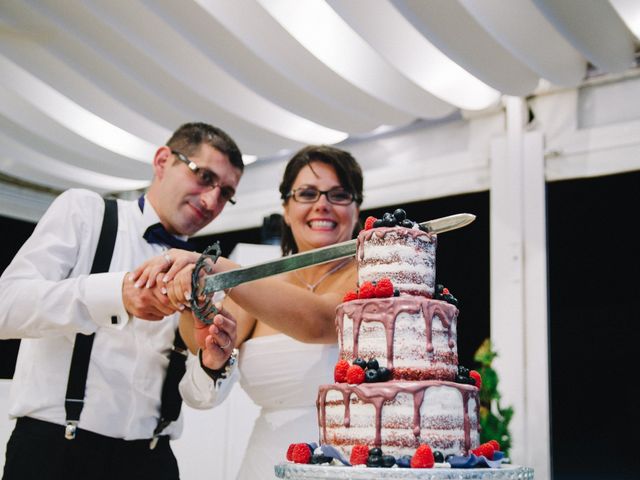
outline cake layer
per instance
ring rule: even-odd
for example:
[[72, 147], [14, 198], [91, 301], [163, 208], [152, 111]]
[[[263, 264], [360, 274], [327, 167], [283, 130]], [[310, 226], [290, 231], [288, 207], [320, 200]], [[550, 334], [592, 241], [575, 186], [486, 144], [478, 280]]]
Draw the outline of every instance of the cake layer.
[[434, 380], [413, 382], [397, 381], [356, 385], [336, 384], [320, 386], [317, 401], [320, 443], [332, 445], [349, 458], [354, 445], [361, 444], [382, 449], [383, 453], [396, 456], [412, 455], [421, 443], [427, 443], [432, 449], [442, 452], [445, 457], [450, 454], [465, 454], [479, 445], [479, 407], [478, 390], [475, 386]]
[[419, 296], [401, 296], [386, 298], [358, 299], [343, 303], [337, 307], [336, 314], [340, 358], [352, 363], [355, 358], [377, 359], [380, 366], [390, 369], [394, 379], [417, 380], [437, 379], [444, 380], [454, 380], [457, 372], [458, 360], [456, 336], [458, 309], [454, 306], [443, 301], [430, 299]]
[[374, 282], [386, 277], [390, 279], [394, 287], [398, 289], [401, 294], [414, 295], [433, 296], [435, 283], [435, 253], [437, 241], [437, 236], [418, 229], [413, 229], [398, 227], [382, 227], [361, 231], [357, 238], [358, 282], [361, 286], [365, 281]]

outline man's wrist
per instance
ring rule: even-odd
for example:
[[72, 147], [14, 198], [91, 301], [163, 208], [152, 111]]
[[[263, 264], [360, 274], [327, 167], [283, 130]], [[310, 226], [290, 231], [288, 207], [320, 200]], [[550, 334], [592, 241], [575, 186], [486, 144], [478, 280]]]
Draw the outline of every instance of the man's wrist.
[[212, 369], [204, 365], [202, 358], [202, 351], [200, 348], [198, 351], [198, 356], [199, 362], [201, 367], [208, 376], [215, 382], [219, 380], [228, 378], [232, 368], [237, 362], [237, 358], [238, 350], [234, 349], [229, 357], [223, 365], [218, 369]]

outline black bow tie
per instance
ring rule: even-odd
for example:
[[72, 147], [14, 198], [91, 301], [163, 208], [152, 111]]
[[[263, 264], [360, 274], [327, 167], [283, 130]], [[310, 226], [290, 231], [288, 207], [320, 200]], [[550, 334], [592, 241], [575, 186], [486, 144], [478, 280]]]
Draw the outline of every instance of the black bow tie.
[[[197, 250], [190, 242], [182, 240], [169, 233], [161, 223], [157, 223], [148, 227], [142, 236], [149, 244], [159, 244], [175, 248], [192, 251]], [[142, 213], [144, 209], [145, 199], [143, 194], [138, 200], [138, 205]]]
[[190, 251], [195, 251], [194, 247], [190, 242], [182, 240], [169, 233], [160, 222], [147, 227], [149, 228], [144, 232], [143, 237], [149, 244], [159, 244]]

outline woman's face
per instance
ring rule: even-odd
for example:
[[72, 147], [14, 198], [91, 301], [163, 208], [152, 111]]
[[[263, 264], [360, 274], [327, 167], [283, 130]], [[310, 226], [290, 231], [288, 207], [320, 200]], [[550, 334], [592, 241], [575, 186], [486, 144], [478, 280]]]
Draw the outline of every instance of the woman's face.
[[[284, 221], [290, 226], [299, 251], [304, 251], [346, 241], [352, 239], [352, 233], [358, 220], [359, 210], [355, 201], [348, 205], [336, 205], [329, 202], [326, 195], [321, 195], [315, 203], [300, 203], [290, 197], [284, 205]], [[311, 162], [312, 169], [308, 166], [303, 167], [298, 174], [292, 186], [292, 190], [305, 186], [313, 187], [321, 191], [326, 191], [336, 187], [342, 187], [333, 167], [324, 162]]]

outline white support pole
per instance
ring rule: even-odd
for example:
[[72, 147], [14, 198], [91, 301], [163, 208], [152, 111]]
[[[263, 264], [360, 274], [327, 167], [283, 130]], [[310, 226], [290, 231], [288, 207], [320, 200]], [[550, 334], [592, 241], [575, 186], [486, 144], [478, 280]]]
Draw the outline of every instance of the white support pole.
[[525, 344], [526, 440], [527, 449], [525, 459], [526, 464], [534, 468], [536, 480], [546, 480], [551, 478], [549, 371], [548, 336], [548, 300], [546, 210], [546, 196], [544, 150], [543, 137], [540, 132], [529, 132], [524, 136], [523, 176], [525, 180], [523, 192], [524, 214], [524, 268]]
[[513, 447], [511, 451], [512, 463], [534, 467], [536, 480], [550, 480], [550, 474], [547, 302], [547, 275], [544, 157], [542, 134], [536, 132], [525, 133], [527, 110], [525, 100], [508, 96], [505, 101], [506, 109], [506, 139], [495, 139], [491, 145], [491, 340], [498, 355], [494, 364], [500, 379], [501, 405], [514, 407], [514, 416], [510, 425]]

